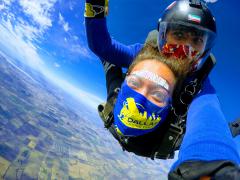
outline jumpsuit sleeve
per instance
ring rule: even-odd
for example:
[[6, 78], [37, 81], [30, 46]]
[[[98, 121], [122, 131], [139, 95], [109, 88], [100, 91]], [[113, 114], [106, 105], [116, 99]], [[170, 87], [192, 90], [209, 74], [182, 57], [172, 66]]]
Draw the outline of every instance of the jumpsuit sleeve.
[[85, 21], [86, 31], [88, 43], [89, 48], [102, 60], [104, 60], [121, 67], [129, 67], [129, 66], [135, 57], [139, 52], [142, 49], [143, 45], [139, 43], [127, 46], [111, 38], [107, 28], [106, 22], [106, 18], [87, 18], [86, 16]]
[[194, 99], [189, 108], [187, 117], [186, 128], [186, 133], [179, 151], [178, 159], [172, 167], [171, 170], [175, 169], [178, 166], [186, 161], [206, 161], [227, 160], [232, 162], [235, 164], [240, 164], [240, 158], [237, 150], [237, 146], [233, 139], [227, 122], [221, 109], [219, 101], [215, 91], [210, 82], [208, 78], [204, 84], [203, 89], [198, 96]]

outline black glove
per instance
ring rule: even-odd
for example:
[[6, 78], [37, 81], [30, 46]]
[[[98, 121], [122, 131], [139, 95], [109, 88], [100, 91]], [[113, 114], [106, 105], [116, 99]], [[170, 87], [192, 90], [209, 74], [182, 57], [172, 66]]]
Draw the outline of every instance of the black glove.
[[203, 177], [205, 177], [205, 179], [217, 180], [235, 180], [239, 179], [240, 171], [239, 167], [237, 165], [230, 161], [225, 160], [211, 161], [201, 161], [196, 160], [194, 161], [188, 161], [184, 162], [181, 164], [175, 169], [173, 171], [169, 172], [168, 177], [169, 180], [186, 180], [184, 179], [191, 180], [199, 180], [200, 178], [204, 179]]
[[85, 7], [85, 11], [84, 16], [88, 18], [105, 18], [103, 17], [107, 16], [108, 12], [108, 1], [110, 0], [86, 0]]

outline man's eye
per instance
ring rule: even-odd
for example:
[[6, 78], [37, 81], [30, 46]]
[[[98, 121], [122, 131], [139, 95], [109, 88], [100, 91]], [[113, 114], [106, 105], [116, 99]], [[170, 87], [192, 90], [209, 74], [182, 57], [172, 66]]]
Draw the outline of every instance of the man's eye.
[[192, 37], [192, 42], [196, 45], [201, 45], [205, 42], [204, 41], [202, 37], [194, 37], [193, 39]]
[[173, 34], [175, 39], [179, 40], [186, 39], [185, 34], [183, 32], [179, 31], [175, 31]]

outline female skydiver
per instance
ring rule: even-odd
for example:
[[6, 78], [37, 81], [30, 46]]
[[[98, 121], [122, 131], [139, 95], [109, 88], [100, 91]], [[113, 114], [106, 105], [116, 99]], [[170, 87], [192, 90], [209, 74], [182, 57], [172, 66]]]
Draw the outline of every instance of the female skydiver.
[[129, 137], [134, 136], [139, 136], [156, 130], [165, 120], [169, 109], [171, 105], [171, 100], [176, 84], [180, 85], [180, 84], [186, 76], [190, 68], [191, 62], [183, 59], [176, 60], [176, 58], [164, 56], [157, 49], [149, 45], [144, 47], [130, 66], [124, 81], [122, 84], [115, 103], [113, 112], [115, 129], [119, 136]]
[[[193, 101], [188, 109], [186, 131], [180, 150], [179, 156], [177, 161], [173, 166], [171, 170], [170, 177], [183, 172], [186, 168], [195, 163], [195, 169], [191, 168], [187, 171], [190, 178], [190, 172], [195, 173], [196, 177], [213, 174], [217, 171], [215, 167], [224, 167], [224, 162], [228, 162], [228, 164], [238, 164], [240, 160], [237, 150], [226, 121], [221, 109], [216, 93], [208, 78], [204, 83], [201, 91]], [[159, 26], [158, 44], [159, 50], [168, 55], [173, 55], [177, 57], [187, 56], [195, 60], [194, 70], [199, 68], [208, 55], [213, 45], [216, 33], [215, 21], [208, 8], [200, 2], [194, 3], [183, 0], [175, 2], [168, 7], [163, 14]], [[128, 67], [134, 58], [139, 52], [144, 45], [136, 44], [130, 46], [126, 46], [112, 39], [107, 31], [105, 13], [104, 9], [105, 1], [101, 1], [87, 0], [86, 9], [91, 9], [91, 13], [87, 10], [85, 14], [86, 19], [86, 27], [89, 46], [92, 51], [102, 59], [121, 67]], [[99, 12], [94, 8], [100, 6], [104, 7]], [[200, 42], [201, 46], [196, 45]], [[210, 168], [206, 169], [209, 164]]]

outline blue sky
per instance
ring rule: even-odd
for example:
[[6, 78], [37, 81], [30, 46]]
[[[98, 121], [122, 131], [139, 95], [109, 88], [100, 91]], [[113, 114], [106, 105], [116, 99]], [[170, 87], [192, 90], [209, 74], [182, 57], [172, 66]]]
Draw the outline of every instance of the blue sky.
[[[213, 84], [217, 91], [224, 113], [229, 120], [233, 120], [240, 116], [239, 104], [240, 100], [240, 94], [238, 93], [240, 88], [240, 63], [239, 59], [240, 45], [239, 46], [240, 39], [239, 35], [240, 31], [240, 20], [237, 20], [238, 15], [238, 9], [240, 2], [236, 0], [230, 2], [228, 1], [219, 0], [209, 5], [211, 10], [216, 18], [218, 30], [218, 38], [215, 46], [213, 50], [217, 60], [217, 64], [210, 77]], [[113, 1], [111, 4], [109, 20], [109, 30], [114, 38], [124, 43], [129, 44], [136, 42], [144, 42], [144, 38], [146, 37], [148, 31], [156, 27], [156, 23], [162, 10], [172, 1], [151, 0], [152, 4], [150, 4], [145, 1], [132, 0], [130, 6], [127, 0], [119, 2], [114, 6]], [[149, 13], [142, 13], [147, 11]], [[140, 6], [136, 6], [137, 3]]]
[[[13, 58], [21, 61], [33, 68], [40, 71], [51, 80], [78, 98], [83, 100], [86, 95], [90, 98], [87, 103], [93, 107], [105, 98], [105, 84], [102, 68], [96, 56], [91, 53], [87, 47], [86, 40], [83, 15], [84, 7], [84, 1], [72, 0], [33, 0], [29, 1], [25, 0], [0, 0], [0, 50]], [[239, 42], [240, 22], [238, 13], [239, 1], [236, 0], [228, 1], [219, 0], [209, 5], [216, 17], [218, 29], [218, 39], [213, 51], [217, 59], [217, 65], [211, 75], [212, 82], [218, 93], [222, 107], [227, 119], [232, 120], [240, 116], [239, 106], [240, 98], [239, 90], [240, 88], [240, 62], [239, 58], [240, 48]], [[148, 32], [156, 27], [158, 18], [160, 17], [162, 10], [173, 1], [167, 0], [154, 0], [150, 1], [140, 0], [110, 0], [110, 13], [108, 19], [108, 25], [111, 35], [117, 40], [123, 43], [128, 44], [139, 42], [143, 42]]]
[[[85, 103], [95, 108], [97, 104], [102, 101], [105, 91], [103, 81], [103, 76], [98, 75], [102, 70], [93, 54], [88, 50], [86, 42], [83, 13], [84, 2], [75, 0], [61, 1], [63, 0], [30, 0], [1, 0], [0, 5], [0, 50], [12, 58], [20, 61], [41, 72], [47, 77], [61, 87], [82, 101], [86, 96], [90, 99]], [[102, 89], [101, 93], [96, 94], [98, 89]]]

